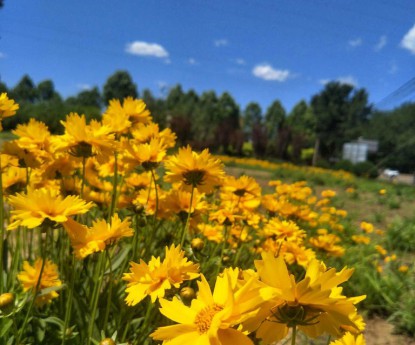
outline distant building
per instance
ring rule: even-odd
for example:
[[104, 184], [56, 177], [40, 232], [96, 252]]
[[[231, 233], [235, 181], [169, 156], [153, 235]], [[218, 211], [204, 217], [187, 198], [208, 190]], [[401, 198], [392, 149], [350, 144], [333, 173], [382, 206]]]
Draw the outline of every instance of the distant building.
[[363, 162], [367, 160], [368, 153], [373, 153], [377, 152], [378, 148], [378, 141], [360, 138], [356, 141], [343, 144], [343, 159], [351, 161], [353, 163]]

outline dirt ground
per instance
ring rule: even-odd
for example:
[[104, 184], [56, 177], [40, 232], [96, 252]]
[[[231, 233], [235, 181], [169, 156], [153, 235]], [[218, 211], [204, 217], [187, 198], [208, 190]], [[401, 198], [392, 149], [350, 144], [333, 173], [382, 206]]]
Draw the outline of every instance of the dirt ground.
[[408, 338], [402, 335], [398, 335], [394, 334], [393, 330], [393, 326], [386, 321], [379, 318], [367, 320], [367, 323], [365, 332], [366, 344], [369, 345], [415, 345], [415, 339]]

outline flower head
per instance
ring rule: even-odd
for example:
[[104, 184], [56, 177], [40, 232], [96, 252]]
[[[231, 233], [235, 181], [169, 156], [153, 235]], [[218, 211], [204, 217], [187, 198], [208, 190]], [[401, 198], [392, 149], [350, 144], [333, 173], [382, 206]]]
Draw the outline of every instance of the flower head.
[[152, 302], [165, 295], [165, 290], [169, 289], [173, 286], [178, 288], [183, 281], [198, 278], [199, 265], [190, 261], [183, 255], [185, 254], [178, 245], [177, 248], [173, 245], [169, 248], [166, 247], [165, 258], [162, 262], [159, 256], [158, 258], [153, 257], [148, 264], [141, 260], [139, 264], [131, 262], [130, 273], [125, 273], [123, 279], [129, 282], [126, 291], [127, 295], [126, 302], [129, 305], [135, 305], [148, 295], [150, 295]]
[[197, 188], [200, 192], [208, 193], [212, 191], [214, 186], [219, 185], [224, 175], [222, 164], [219, 160], [212, 157], [207, 149], [204, 150], [199, 154], [193, 151], [190, 146], [184, 148], [180, 148], [178, 154], [166, 161], [165, 166], [167, 170], [165, 177], [165, 181], [173, 183], [176, 182], [180, 182], [183, 188], [189, 191], [193, 188]]
[[217, 277], [215, 287], [212, 293], [208, 283], [203, 275], [198, 283], [199, 291], [196, 299], [192, 300], [190, 307], [186, 306], [175, 296], [172, 301], [161, 299], [160, 301], [161, 307], [160, 312], [168, 318], [178, 323], [172, 326], [160, 327], [149, 336], [156, 340], [163, 340], [163, 344], [193, 344], [252, 345], [252, 341], [242, 331], [232, 328], [253, 314], [261, 300], [257, 294], [252, 293], [252, 280], [238, 289], [237, 278], [238, 272], [226, 271], [222, 275]]
[[342, 295], [342, 288], [337, 286], [348, 280], [352, 274], [354, 270], [345, 268], [338, 272], [333, 268], [327, 270], [324, 265], [316, 260], [312, 261], [307, 268], [304, 279], [296, 283], [294, 276], [289, 274], [286, 264], [281, 257], [275, 257], [273, 253], [262, 253], [262, 259], [254, 262], [262, 282], [267, 285], [260, 293], [267, 300], [256, 317], [245, 326], [249, 329], [257, 329], [257, 336], [262, 339], [266, 344], [283, 339], [288, 334], [288, 328], [296, 326], [310, 337], [314, 338], [326, 332], [337, 337], [342, 335], [342, 329], [348, 328], [358, 332], [359, 328], [355, 317], [356, 313], [355, 304], [362, 300], [365, 296], [348, 298]]
[[41, 225], [47, 219], [53, 222], [59, 223], [63, 223], [67, 221], [69, 216], [86, 213], [94, 205], [90, 202], [88, 203], [76, 196], [68, 196], [64, 198], [56, 190], [52, 189], [41, 188], [36, 190], [29, 188], [27, 194], [19, 194], [9, 197], [9, 203], [14, 208], [11, 212], [10, 223], [7, 230], [13, 230], [20, 226], [25, 226], [31, 229]]
[[1, 93], [0, 96], [0, 130], [2, 130], [1, 121], [4, 118], [9, 117], [15, 115], [17, 110], [19, 109], [19, 104], [15, 103], [13, 99], [9, 99], [7, 95], [7, 93]]
[[73, 249], [74, 247], [75, 255], [79, 258], [84, 258], [92, 253], [102, 251], [109, 245], [124, 237], [131, 237], [134, 233], [130, 226], [130, 222], [128, 218], [121, 221], [117, 213], [111, 218], [111, 223], [107, 223], [104, 219], [94, 221], [92, 227], [85, 226], [75, 221], [70, 218], [63, 224], [70, 238]]
[[[54, 287], [58, 287], [62, 285], [58, 275], [57, 266], [49, 260], [45, 260], [43, 271], [41, 275], [43, 261], [40, 257], [35, 261], [34, 266], [30, 265], [28, 261], [24, 261], [23, 266], [23, 271], [18, 274], [17, 277], [20, 282], [22, 286], [24, 291], [32, 290], [35, 295], [43, 289]], [[36, 297], [35, 303], [40, 306], [51, 302], [51, 300], [58, 297], [58, 293], [55, 291], [51, 291]]]

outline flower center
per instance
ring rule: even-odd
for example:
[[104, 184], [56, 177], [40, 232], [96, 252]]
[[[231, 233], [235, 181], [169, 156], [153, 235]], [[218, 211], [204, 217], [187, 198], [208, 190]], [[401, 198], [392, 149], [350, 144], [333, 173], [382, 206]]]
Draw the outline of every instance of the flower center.
[[200, 335], [201, 334], [206, 333], [209, 329], [213, 318], [215, 314], [216, 314], [224, 308], [216, 304], [212, 305], [214, 306], [210, 306], [203, 309], [196, 315], [194, 323], [195, 323], [198, 329]]
[[184, 182], [186, 185], [190, 185], [194, 187], [195, 187], [198, 185], [202, 185], [203, 183], [203, 179], [205, 175], [206, 172], [202, 170], [191, 170], [184, 173], [183, 174]]

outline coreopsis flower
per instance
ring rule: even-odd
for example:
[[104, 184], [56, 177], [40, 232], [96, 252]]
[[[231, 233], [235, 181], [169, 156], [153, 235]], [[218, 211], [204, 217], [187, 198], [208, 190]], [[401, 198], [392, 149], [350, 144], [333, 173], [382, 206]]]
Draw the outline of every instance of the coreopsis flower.
[[31, 118], [27, 124], [21, 124], [17, 125], [16, 129], [11, 132], [19, 138], [15, 141], [19, 147], [36, 155], [43, 161], [51, 157], [50, 142], [51, 134], [48, 128], [44, 123]]
[[8, 195], [18, 192], [22, 191], [26, 185], [27, 181], [26, 169], [12, 166], [10, 166], [6, 171], [1, 174], [2, 178], [2, 182], [3, 192]]
[[197, 226], [198, 230], [210, 241], [212, 241], [218, 243], [222, 242], [224, 237], [223, 232], [224, 234], [224, 226], [222, 225], [214, 225], [203, 223]]
[[193, 220], [200, 220], [200, 216], [208, 210], [208, 205], [205, 200], [205, 195], [195, 190], [193, 196], [192, 200], [192, 204], [190, 205], [191, 196], [190, 192], [174, 188], [166, 196], [163, 204], [168, 215], [178, 215], [184, 222], [187, 218], [189, 211]]
[[404, 273], [408, 272], [409, 268], [409, 266], [407, 265], [400, 265], [398, 269], [399, 272]]
[[150, 111], [146, 109], [146, 105], [143, 100], [139, 99], [133, 99], [132, 97], [128, 97], [123, 100], [123, 104], [117, 99], [110, 100], [109, 105], [107, 109], [103, 115], [103, 124], [109, 127], [111, 131], [119, 134], [126, 133], [134, 124], [141, 123], [149, 123], [151, 120]]
[[383, 256], [386, 256], [388, 253], [389, 252], [380, 245], [375, 245], [375, 248], [377, 252]]
[[[136, 191], [138, 191], [142, 189], [147, 189], [149, 188], [152, 181], [152, 177], [151, 172], [145, 172], [140, 174], [136, 173], [132, 173], [127, 177], [124, 179], [126, 185]], [[156, 174], [156, 178], [157, 180], [157, 176]]]
[[370, 237], [362, 235], [352, 235], [351, 239], [356, 243], [361, 244], [366, 244], [366, 245], [370, 243], [371, 241]]
[[62, 286], [62, 284], [59, 278], [57, 267], [54, 263], [49, 260], [45, 260], [43, 271], [41, 277], [40, 275], [43, 262], [42, 258], [37, 258], [33, 266], [30, 265], [28, 261], [24, 261], [23, 266], [23, 270], [17, 276], [25, 292], [31, 290], [33, 293], [36, 297], [35, 302], [37, 306], [43, 306], [43, 305], [51, 302], [51, 300], [58, 297], [58, 293], [55, 291], [51, 291], [45, 294], [37, 296], [36, 295], [43, 289]]
[[24, 226], [31, 229], [41, 225], [46, 219], [56, 223], [63, 223], [67, 221], [70, 216], [86, 213], [94, 205], [90, 202], [88, 203], [77, 196], [72, 196], [62, 197], [57, 190], [44, 188], [36, 189], [28, 188], [27, 194], [19, 194], [9, 197], [8, 201], [12, 208], [8, 230], [13, 230], [20, 226]]
[[256, 182], [254, 178], [244, 175], [242, 177], [236, 178], [232, 176], [228, 176], [224, 179], [223, 184], [221, 188], [221, 192], [220, 196], [223, 201], [230, 202], [236, 206], [240, 207], [247, 210], [253, 210], [260, 206], [261, 198], [261, 189], [257, 182]]
[[41, 155], [38, 155], [37, 152], [30, 151], [19, 146], [17, 139], [12, 141], [8, 141], [3, 144], [3, 152], [8, 155], [16, 157], [18, 160], [18, 166], [26, 168], [39, 168], [44, 160], [41, 159]]
[[219, 185], [222, 181], [224, 174], [222, 164], [219, 160], [212, 157], [207, 149], [204, 150], [199, 154], [193, 151], [189, 145], [187, 147], [179, 149], [178, 154], [169, 158], [165, 163], [166, 170], [165, 181], [173, 183], [179, 182], [184, 189], [189, 191], [193, 188], [197, 188], [200, 192], [209, 193], [213, 191], [214, 186]]
[[335, 196], [336, 196], [337, 193], [335, 191], [331, 190], [324, 190], [321, 192], [321, 196], [324, 198], [331, 198]]
[[356, 336], [349, 332], [346, 332], [344, 336], [339, 339], [336, 340], [329, 343], [331, 344], [328, 345], [366, 345], [366, 342], [364, 337], [363, 334], [360, 334]]
[[252, 293], [252, 280], [239, 289], [237, 287], [237, 280], [230, 271], [224, 271], [223, 275], [217, 277], [213, 293], [211, 290], [208, 283], [203, 275], [198, 283], [199, 292], [196, 299], [193, 299], [190, 306], [186, 306], [175, 296], [171, 302], [165, 299], [160, 299], [160, 312], [168, 318], [178, 323], [170, 326], [160, 327], [154, 332], [150, 336], [155, 340], [163, 341], [163, 344], [192, 344], [253, 345], [253, 342], [242, 331], [232, 328], [251, 316], [255, 312], [262, 300], [258, 294]]
[[183, 281], [195, 279], [199, 276], [199, 265], [188, 260], [178, 244], [176, 248], [173, 243], [170, 248], [165, 248], [165, 257], [162, 262], [159, 256], [156, 258], [153, 256], [148, 264], [141, 260], [139, 264], [130, 261], [130, 273], [124, 273], [123, 280], [128, 282], [126, 290], [127, 296], [125, 300], [128, 305], [133, 306], [140, 302], [149, 294], [153, 303], [159, 298], [164, 297], [165, 291], [173, 287], [179, 288]]
[[286, 221], [282, 221], [278, 218], [274, 217], [269, 220], [264, 226], [263, 233], [265, 237], [276, 237], [274, 238], [292, 242], [301, 243], [306, 236], [306, 232], [304, 230], [300, 229], [298, 225], [294, 222], [290, 220]]
[[314, 246], [314, 247], [323, 251], [332, 256], [334, 256], [338, 257], [343, 255], [345, 251], [345, 248], [339, 245], [336, 244], [342, 241], [341, 240], [337, 235], [333, 234], [322, 234], [320, 235], [315, 237], [311, 237], [309, 240], [310, 244]]
[[0, 131], [3, 130], [1, 122], [2, 119], [15, 115], [17, 110], [19, 109], [19, 105], [12, 99], [8, 99], [7, 93], [1, 93], [0, 96]]
[[87, 125], [85, 115], [80, 115], [76, 113], [70, 113], [66, 118], [66, 120], [61, 122], [65, 129], [65, 135], [53, 137], [52, 139], [55, 150], [60, 151], [69, 151], [74, 156], [87, 158], [95, 155], [102, 161], [113, 155], [115, 148], [114, 134], [111, 134], [111, 128], [93, 120]]
[[382, 189], [380, 190], [379, 191], [379, 195], [384, 195], [388, 192], [387, 191], [386, 189]]
[[163, 140], [156, 138], [152, 138], [149, 143], [136, 144], [131, 140], [126, 146], [127, 151], [131, 157], [126, 157], [125, 160], [134, 166], [142, 165], [145, 170], [154, 170], [163, 160], [166, 155], [166, 148], [164, 144]]
[[122, 221], [118, 216], [118, 214], [114, 214], [109, 223], [102, 219], [93, 222], [92, 227], [85, 226], [69, 218], [63, 225], [69, 236], [74, 251], [77, 258], [82, 259], [93, 253], [105, 250], [106, 246], [114, 243], [124, 237], [130, 237], [134, 235], [133, 229], [130, 226], [130, 220], [127, 218]]
[[348, 298], [342, 294], [342, 289], [338, 285], [348, 280], [354, 270], [345, 268], [338, 272], [333, 268], [327, 270], [323, 263], [313, 260], [306, 269], [305, 277], [297, 283], [294, 276], [289, 274], [286, 264], [282, 257], [275, 257], [273, 253], [264, 252], [261, 259], [254, 262], [261, 281], [268, 286], [260, 290], [261, 296], [267, 301], [253, 319], [246, 322], [245, 327], [249, 330], [256, 330], [256, 335], [263, 340], [264, 345], [282, 340], [287, 335], [289, 327], [296, 327], [313, 339], [326, 332], [336, 337], [340, 337], [345, 327], [353, 329], [356, 333], [360, 331], [355, 319], [356, 311], [355, 304], [362, 300], [365, 296]]
[[368, 222], [363, 221], [360, 223], [360, 227], [364, 232], [368, 233], [372, 233], [374, 231], [374, 227], [372, 223], [368, 223]]

